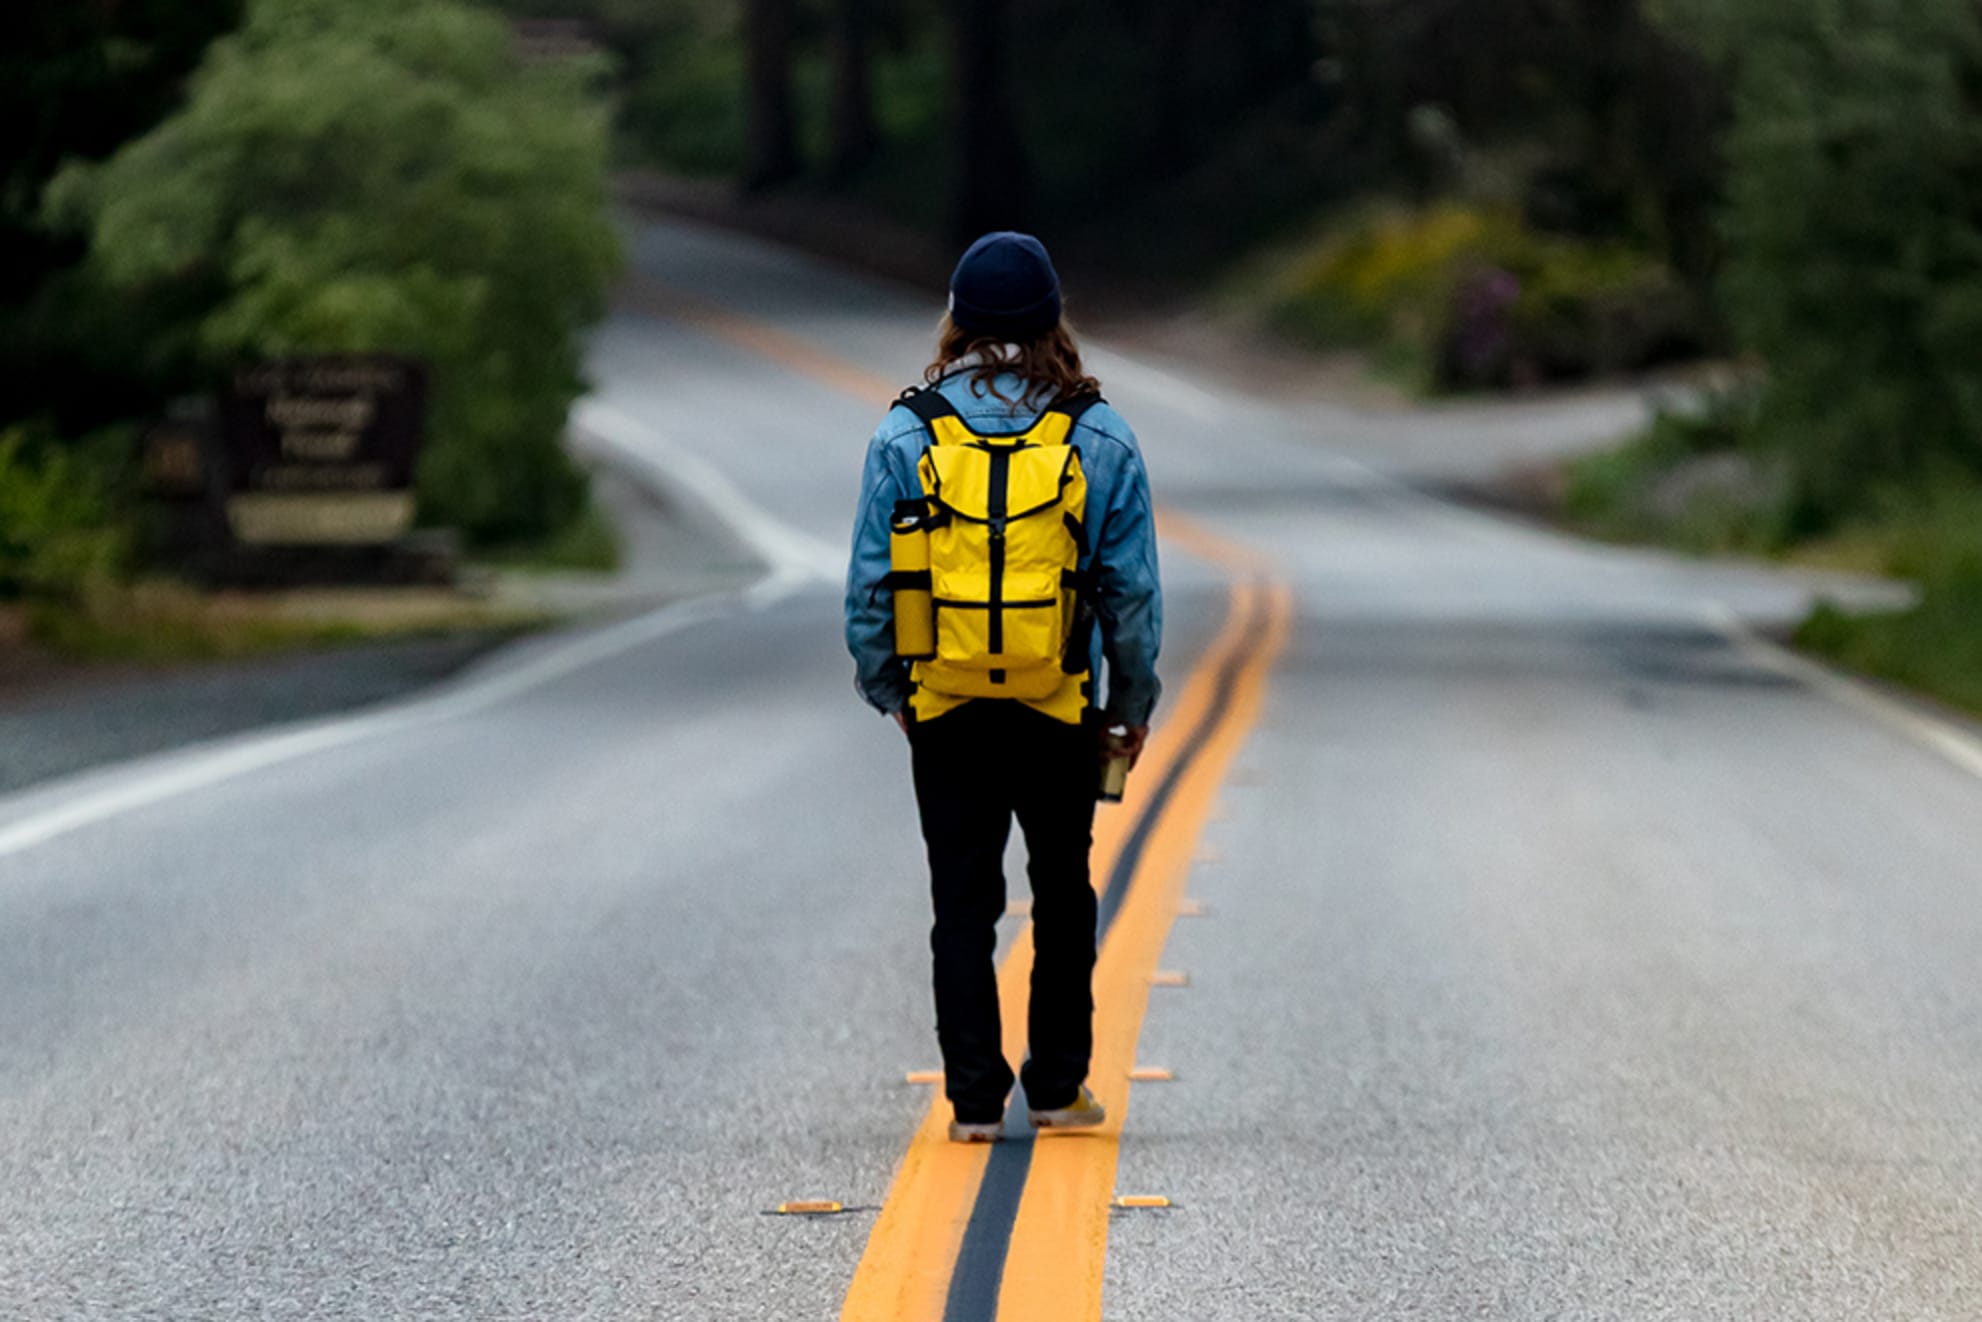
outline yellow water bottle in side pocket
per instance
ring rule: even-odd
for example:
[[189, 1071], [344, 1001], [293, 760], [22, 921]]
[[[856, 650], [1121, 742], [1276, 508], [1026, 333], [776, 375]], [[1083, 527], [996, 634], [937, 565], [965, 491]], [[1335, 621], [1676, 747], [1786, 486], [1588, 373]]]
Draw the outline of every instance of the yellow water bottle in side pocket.
[[897, 655], [906, 659], [928, 659], [936, 654], [936, 644], [928, 530], [929, 505], [923, 500], [898, 501], [891, 523], [889, 583], [893, 592], [895, 647]]

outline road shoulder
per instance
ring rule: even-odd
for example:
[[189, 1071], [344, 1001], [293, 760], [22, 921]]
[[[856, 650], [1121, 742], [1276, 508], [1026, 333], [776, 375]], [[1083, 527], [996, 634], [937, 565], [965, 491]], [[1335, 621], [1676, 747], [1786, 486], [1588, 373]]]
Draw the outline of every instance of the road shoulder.
[[[755, 580], [762, 567], [718, 521], [666, 489], [649, 473], [577, 438], [572, 443], [593, 471], [596, 497], [620, 535], [623, 551], [620, 569], [608, 574], [503, 571], [482, 576], [485, 624], [418, 629], [406, 636], [242, 659], [166, 665], [70, 662], [20, 645], [0, 648], [0, 794], [12, 793], [62, 776], [270, 726], [352, 712], [411, 695], [443, 681], [526, 634], [608, 621], [698, 596], [735, 590]], [[420, 605], [388, 599], [371, 604], [378, 611]]]

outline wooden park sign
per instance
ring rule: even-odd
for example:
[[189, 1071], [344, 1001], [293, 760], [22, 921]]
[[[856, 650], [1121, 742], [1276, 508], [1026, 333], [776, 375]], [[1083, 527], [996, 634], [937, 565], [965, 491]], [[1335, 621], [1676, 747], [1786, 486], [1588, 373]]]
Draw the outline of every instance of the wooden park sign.
[[361, 546], [393, 543], [409, 532], [415, 511], [414, 475], [425, 427], [426, 383], [424, 367], [416, 360], [385, 355], [327, 355], [292, 358], [240, 368], [221, 398], [218, 420], [220, 483], [227, 521], [236, 541], [253, 546]]

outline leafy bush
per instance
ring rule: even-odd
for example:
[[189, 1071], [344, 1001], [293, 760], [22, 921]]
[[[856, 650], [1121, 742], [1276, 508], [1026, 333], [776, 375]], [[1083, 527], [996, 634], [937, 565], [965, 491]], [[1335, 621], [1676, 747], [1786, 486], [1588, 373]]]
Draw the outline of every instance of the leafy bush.
[[1322, 347], [1343, 347], [1387, 340], [1427, 345], [1438, 332], [1457, 279], [1489, 242], [1491, 231], [1502, 223], [1474, 209], [1446, 204], [1423, 212], [1378, 211], [1356, 219], [1329, 236], [1312, 256], [1302, 263], [1271, 313], [1277, 328]]
[[32, 444], [22, 429], [0, 432], [0, 598], [39, 597], [74, 598], [113, 575], [121, 564], [126, 549], [123, 536], [112, 517], [110, 495], [84, 450]]
[[199, 351], [211, 371], [240, 359], [310, 351], [396, 351], [423, 355], [434, 365], [433, 438], [419, 476], [423, 515], [483, 542], [539, 537], [568, 522], [585, 503], [584, 481], [559, 448], [567, 407], [580, 391], [580, 331], [599, 314], [618, 248], [606, 214], [606, 124], [578, 67], [520, 65], [502, 21], [453, 0], [253, 0], [245, 29], [213, 46], [183, 109], [99, 167], [72, 168], [51, 192], [56, 210], [87, 224], [96, 276], [126, 297], [177, 306], [190, 302]]
[[1512, 214], [1447, 203], [1420, 211], [1384, 211], [1362, 217], [1329, 239], [1298, 271], [1271, 314], [1278, 328], [1311, 343], [1405, 348], [1429, 364], [1433, 383], [1444, 388], [1502, 386], [1637, 369], [1702, 349], [1706, 317], [1696, 298], [1663, 265], [1631, 248], [1536, 233]]
[[1466, 372], [1467, 364], [1447, 354], [1447, 384], [1496, 385], [1514, 381], [1569, 378], [1633, 370], [1700, 353], [1706, 348], [1705, 318], [1697, 298], [1666, 267], [1628, 248], [1527, 237], [1490, 257], [1515, 280], [1519, 292], [1512, 309], [1506, 357], [1499, 363], [1487, 360]]
[[1971, 0], [1758, 0], [1746, 6], [1692, 6], [1692, 20], [1736, 70], [1735, 121], [1727, 145], [1730, 191], [1725, 223], [1728, 260], [1723, 292], [1731, 321], [1744, 346], [1765, 360], [1771, 379], [1761, 421], [1762, 434], [1794, 459], [1801, 528], [1821, 532], [1866, 506], [1868, 495], [1894, 482], [1920, 482], [1942, 466], [1981, 475], [1982, 471], [1982, 193], [1982, 15]]

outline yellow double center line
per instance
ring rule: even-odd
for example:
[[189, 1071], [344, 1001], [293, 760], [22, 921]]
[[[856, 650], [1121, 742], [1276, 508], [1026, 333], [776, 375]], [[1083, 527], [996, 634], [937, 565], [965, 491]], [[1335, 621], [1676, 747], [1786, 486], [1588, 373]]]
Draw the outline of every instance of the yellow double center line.
[[[1191, 860], [1228, 766], [1258, 717], [1268, 672], [1286, 637], [1292, 615], [1291, 594], [1249, 552], [1171, 513], [1158, 517], [1162, 539], [1222, 567], [1231, 578], [1227, 620], [1152, 739], [1122, 806], [1097, 818], [1092, 863], [1100, 895], [1102, 943], [1094, 976], [1094, 1049], [1088, 1081], [1111, 1116], [1104, 1128], [985, 1147], [947, 1141], [948, 1103], [938, 1095], [909, 1143], [841, 1310], [843, 1322], [1029, 1322], [1099, 1319], [1110, 1207], [1136, 1049], [1153, 974], [1181, 900]], [[896, 395], [886, 382], [776, 330], [709, 305], [638, 287], [632, 301], [779, 362], [788, 369], [879, 405]], [[997, 974], [1007, 1058], [1022, 1058], [1033, 945], [1029, 922], [1016, 938]]]
[[[1111, 1116], [1102, 1129], [984, 1147], [947, 1142], [948, 1103], [937, 1097], [909, 1145], [841, 1310], [843, 1322], [953, 1322], [1099, 1319], [1110, 1206], [1135, 1056], [1150, 983], [1183, 895], [1190, 862], [1228, 765], [1257, 718], [1269, 666], [1284, 641], [1292, 611], [1287, 589], [1245, 577], [1234, 583], [1225, 625], [1154, 738], [1121, 808], [1098, 818], [1093, 861], [1101, 896], [1103, 942], [1094, 977], [1095, 1035], [1089, 1082]], [[1019, 934], [998, 973], [1008, 1058], [1022, 1058], [1025, 998], [1032, 958], [1030, 927]], [[1163, 535], [1233, 563], [1229, 549], [1167, 515]]]

